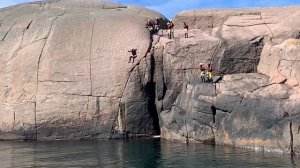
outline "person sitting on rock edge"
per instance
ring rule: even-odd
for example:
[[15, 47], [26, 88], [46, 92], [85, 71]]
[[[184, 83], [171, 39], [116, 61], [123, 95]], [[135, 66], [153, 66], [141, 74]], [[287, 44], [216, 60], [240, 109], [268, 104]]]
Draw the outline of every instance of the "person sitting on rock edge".
[[202, 63], [200, 63], [200, 70], [201, 82], [204, 83], [206, 82], [205, 77], [205, 70], [207, 69], [204, 68]]
[[213, 77], [212, 79], [213, 73], [213, 69], [211, 64], [208, 64], [207, 75], [207, 80], [209, 83], [213, 83]]
[[189, 28], [187, 24], [186, 23], [185, 21], [184, 24], [184, 30], [185, 38], [188, 38], [188, 30]]
[[127, 51], [132, 53], [132, 56], [129, 57], [129, 62], [127, 63], [130, 63], [132, 58], [133, 61], [131, 62], [134, 63], [134, 60], [137, 56], [137, 49], [132, 48], [130, 51]]
[[152, 35], [154, 32], [154, 27], [152, 21], [151, 23], [151, 19], [148, 19], [146, 25], [146, 29], [147, 27]]

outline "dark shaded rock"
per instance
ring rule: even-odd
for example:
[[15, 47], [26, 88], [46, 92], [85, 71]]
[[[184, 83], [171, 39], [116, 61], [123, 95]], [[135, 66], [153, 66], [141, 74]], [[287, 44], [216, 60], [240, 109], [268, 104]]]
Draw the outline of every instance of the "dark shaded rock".
[[223, 111], [224, 112], [229, 112], [229, 113], [233, 111], [234, 107], [241, 103], [241, 102], [243, 99], [243, 98], [237, 95], [223, 94], [219, 94], [216, 98], [215, 103], [214, 101], [214, 106], [219, 110]]
[[245, 73], [252, 73], [257, 72], [257, 68], [260, 58], [261, 53], [263, 46], [263, 42], [262, 40], [256, 43], [250, 43], [247, 41], [241, 41], [233, 40], [235, 41], [228, 40], [227, 42], [226, 40], [225, 50], [223, 54], [223, 55], [218, 62], [217, 71], [220, 74], [224, 74]]

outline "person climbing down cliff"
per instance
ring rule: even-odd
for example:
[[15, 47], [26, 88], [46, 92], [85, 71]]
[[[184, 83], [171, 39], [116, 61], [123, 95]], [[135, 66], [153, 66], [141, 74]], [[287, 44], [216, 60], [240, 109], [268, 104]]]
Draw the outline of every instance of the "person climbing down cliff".
[[188, 38], [188, 30], [189, 28], [187, 24], [186, 23], [185, 21], [184, 24], [184, 30], [185, 38]]
[[201, 82], [204, 83], [206, 82], [205, 77], [205, 70], [207, 69], [204, 68], [202, 63], [200, 63], [200, 70]]
[[213, 77], [212, 79], [213, 73], [213, 69], [211, 64], [208, 64], [207, 75], [207, 80], [209, 83], [213, 83]]
[[151, 34], [155, 33], [154, 32], [154, 27], [152, 21], [151, 23], [151, 19], [148, 19], [146, 23], [146, 29], [147, 27]]
[[158, 35], [158, 34], [160, 27], [160, 21], [158, 17], [156, 17], [155, 21], [154, 30], [154, 34]]
[[173, 36], [174, 39], [174, 25], [171, 19], [170, 22], [167, 23], [168, 29], [168, 36], [170, 40]]
[[127, 51], [132, 53], [132, 56], [129, 57], [129, 62], [128, 63], [132, 62], [131, 61], [131, 58], [133, 60], [132, 63], [134, 63], [134, 60], [137, 56], [137, 52], [136, 51], [138, 50], [133, 48], [129, 51]]

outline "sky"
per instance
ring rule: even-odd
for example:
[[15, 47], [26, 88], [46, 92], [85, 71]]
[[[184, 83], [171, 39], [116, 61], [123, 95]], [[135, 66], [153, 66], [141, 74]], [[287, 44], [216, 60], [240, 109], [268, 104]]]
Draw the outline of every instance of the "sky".
[[[236, 8], [259, 7], [283, 6], [297, 5], [300, 6], [300, 0], [112, 0], [125, 5], [134, 5], [143, 6], [157, 11], [163, 14], [168, 18], [171, 19], [178, 13], [184, 10], [198, 9], [219, 8]], [[33, 1], [34, 0], [0, 0], [0, 8], [9, 6], [21, 3]]]

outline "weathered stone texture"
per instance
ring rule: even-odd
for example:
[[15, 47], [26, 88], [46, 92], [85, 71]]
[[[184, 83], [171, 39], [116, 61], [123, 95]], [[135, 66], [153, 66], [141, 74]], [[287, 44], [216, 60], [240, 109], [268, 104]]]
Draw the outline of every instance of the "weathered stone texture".
[[[295, 138], [295, 131], [298, 126], [299, 106], [299, 80], [298, 75], [299, 40], [299, 7], [283, 7], [279, 8], [229, 9], [219, 10], [185, 11], [177, 15], [174, 20], [176, 26], [175, 33], [175, 39], [170, 40], [161, 38], [159, 46], [164, 46], [163, 57], [164, 77], [166, 94], [163, 100], [164, 104], [161, 109], [160, 118], [161, 134], [164, 139], [186, 142], [214, 143], [224, 145], [229, 145], [260, 150], [283, 152], [299, 152], [299, 141], [294, 139], [291, 144], [291, 133]], [[212, 84], [204, 84], [200, 82], [199, 62], [206, 64], [212, 63], [215, 69], [215, 73], [223, 77], [219, 82]], [[183, 38], [182, 22], [186, 22], [190, 27], [188, 39]], [[201, 39], [205, 42], [200, 43]]]
[[[35, 2], [7, 8], [0, 11], [1, 26], [0, 31], [0, 72], [1, 78], [0, 83], [1, 99], [0, 112], [1, 119], [0, 123], [1, 139], [43, 139], [47, 140], [60, 139], [86, 139], [115, 138], [122, 137], [122, 134], [158, 134], [160, 130], [156, 128], [154, 123], [158, 120], [151, 107], [155, 100], [151, 100], [153, 88], [149, 87], [153, 80], [151, 73], [151, 54], [149, 55], [152, 43], [148, 30], [144, 28], [145, 21], [149, 18], [161, 17], [162, 20], [166, 20], [161, 14], [144, 8], [128, 7], [114, 3], [91, 0], [87, 1], [79, 0], [64, 0], [60, 1]], [[134, 63], [127, 63], [130, 55], [128, 51], [135, 47], [138, 53]]]

